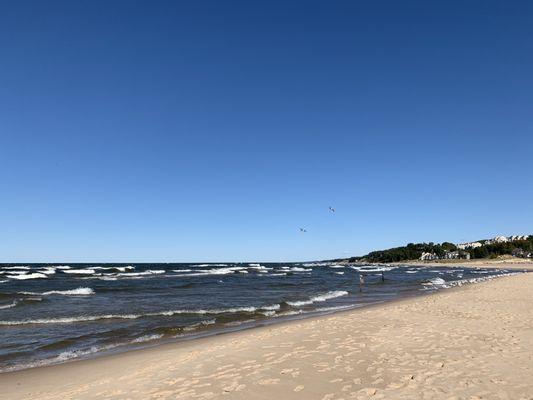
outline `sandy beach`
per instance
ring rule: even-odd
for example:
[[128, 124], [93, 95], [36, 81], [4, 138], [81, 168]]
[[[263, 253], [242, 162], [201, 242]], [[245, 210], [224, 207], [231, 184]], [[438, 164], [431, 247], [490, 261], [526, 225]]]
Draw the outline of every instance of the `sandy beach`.
[[181, 343], [173, 344], [94, 359], [9, 373], [0, 375], [0, 398], [12, 400], [21, 399], [267, 399], [496, 399], [533, 399], [533, 306], [533, 274], [519, 274], [482, 283], [447, 290], [434, 294], [322, 317], [290, 322]]

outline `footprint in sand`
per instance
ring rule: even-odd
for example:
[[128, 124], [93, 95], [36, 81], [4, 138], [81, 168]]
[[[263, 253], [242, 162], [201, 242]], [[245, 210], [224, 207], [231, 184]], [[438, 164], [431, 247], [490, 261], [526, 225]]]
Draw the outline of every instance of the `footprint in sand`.
[[303, 390], [304, 389], [304, 385], [299, 385], [294, 388], [294, 392], [299, 392]]

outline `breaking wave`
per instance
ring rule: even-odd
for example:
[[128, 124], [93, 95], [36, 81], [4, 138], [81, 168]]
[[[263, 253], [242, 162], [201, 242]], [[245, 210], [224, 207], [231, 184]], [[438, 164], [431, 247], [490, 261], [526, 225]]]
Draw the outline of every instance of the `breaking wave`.
[[300, 306], [309, 305], [318, 302], [323, 302], [328, 300], [331, 299], [343, 296], [348, 295], [348, 291], [331, 291], [326, 293], [311, 297], [311, 298], [307, 300], [297, 301], [286, 301], [287, 304], [293, 306]]
[[211, 309], [189, 310], [185, 309], [181, 310], [172, 310], [156, 312], [152, 312], [139, 314], [116, 314], [94, 315], [85, 315], [69, 317], [48, 318], [38, 319], [33, 319], [13, 321], [0, 321], [0, 326], [6, 326], [27, 325], [34, 324], [38, 325], [47, 324], [64, 324], [89, 322], [112, 319], [134, 319], [161, 316], [171, 316], [181, 314], [201, 315], [212, 314], [237, 313], [252, 313], [261, 310], [271, 310], [273, 306], [257, 307], [253, 307], [236, 307], [224, 309]]
[[19, 294], [30, 295], [37, 295], [41, 296], [54, 295], [78, 296], [83, 295], [91, 295], [95, 294], [94, 290], [91, 288], [86, 287], [77, 288], [77, 289], [59, 291], [59, 290], [48, 291], [44, 292], [18, 292]]

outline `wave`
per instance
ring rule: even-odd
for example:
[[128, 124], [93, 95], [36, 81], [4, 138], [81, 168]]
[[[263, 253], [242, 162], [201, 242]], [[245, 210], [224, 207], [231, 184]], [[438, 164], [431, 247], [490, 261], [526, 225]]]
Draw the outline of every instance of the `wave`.
[[62, 272], [69, 274], [93, 274], [96, 272], [94, 268], [93, 270], [92, 268], [90, 269], [71, 269], [65, 270]]
[[336, 271], [333, 273], [340, 275], [344, 275], [344, 271]]
[[191, 267], [226, 267], [229, 265], [227, 264], [192, 264]]
[[15, 307], [18, 303], [17, 299], [16, 301], [15, 299], [12, 303], [5, 305], [0, 305], [0, 310], [3, 309], [7, 309]]
[[297, 301], [286, 301], [287, 304], [293, 306], [301, 306], [308, 305], [312, 304], [316, 302], [322, 302], [335, 298], [347, 295], [349, 293], [346, 291], [331, 291], [326, 293], [311, 297], [311, 298], [307, 300]]
[[165, 335], [161, 334], [149, 334], [151, 335], [146, 335], [136, 338], [133, 341], [132, 339], [132, 343], [142, 343], [155, 340], [160, 339]]
[[183, 274], [170, 275], [176, 277], [195, 277], [202, 276], [217, 275], [221, 275], [232, 274], [237, 272], [241, 272], [246, 269], [245, 267], [241, 267], [233, 266], [235, 267], [219, 268], [215, 268], [199, 272]]
[[10, 279], [22, 280], [33, 279], [47, 278], [47, 275], [40, 273], [30, 273], [32, 274], [20, 275], [7, 275], [6, 277]]
[[64, 266], [53, 266], [53, 268], [61, 270], [66, 270], [71, 269], [71, 267], [66, 265], [62, 265]]
[[446, 283], [447, 282], [443, 279], [438, 277], [436, 278], [434, 278], [426, 282], [421, 283], [424, 285], [437, 285], [437, 286], [441, 285], [445, 285]]
[[31, 268], [32, 267], [26, 266], [13, 266], [7, 267], [3, 266], [2, 269], [7, 270], [30, 270]]
[[[82, 322], [89, 322], [112, 319], [135, 319], [148, 317], [167, 316], [167, 317], [182, 314], [199, 315], [214, 314], [237, 313], [252, 313], [261, 310], [268, 309], [263, 307], [256, 307], [251, 306], [247, 307], [236, 307], [224, 309], [210, 309], [190, 310], [186, 309], [178, 310], [172, 310], [139, 314], [116, 314], [94, 315], [85, 315], [69, 317], [48, 318], [38, 319], [33, 319], [13, 321], [0, 321], [0, 326], [32, 325], [33, 324], [37, 325], [50, 324], [66, 324]], [[264, 306], [268, 307], [272, 306]]]
[[274, 268], [270, 267], [266, 267], [260, 264], [256, 264], [252, 263], [250, 264], [248, 264], [248, 268], [251, 269], [258, 270], [259, 272], [264, 271], [272, 270]]
[[37, 295], [41, 296], [54, 295], [67, 295], [67, 296], [71, 295], [75, 296], [84, 295], [91, 295], [95, 294], [94, 290], [91, 288], [86, 287], [82, 287], [76, 289], [59, 291], [59, 290], [48, 291], [44, 292], [18, 292], [19, 294], [30, 295]]
[[126, 266], [124, 267], [93, 267], [92, 269], [96, 270], [109, 271], [116, 271], [124, 273], [127, 271], [131, 271], [135, 269], [133, 266]]
[[350, 268], [362, 273], [379, 272], [385, 272], [393, 270], [397, 268], [398, 267], [391, 267], [387, 266], [381, 267], [370, 267], [360, 266], [362, 267], [356, 266], [350, 266]]
[[211, 320], [206, 320], [190, 325], [183, 327], [182, 330], [187, 332], [195, 330], [203, 326], [207, 326], [210, 325], [215, 324], [216, 320], [214, 319], [209, 319]]
[[49, 267], [37, 271], [38, 273], [42, 273], [46, 275], [51, 275], [56, 273], [56, 272], [55, 268]]
[[141, 276], [156, 275], [163, 274], [167, 271], [163, 270], [145, 270], [147, 271], [139, 272], [131, 272], [119, 273], [113, 276], [122, 277], [137, 277]]
[[345, 265], [335, 264], [333, 265], [329, 265], [330, 268], [345, 268]]
[[282, 267], [283, 270], [293, 272], [308, 272], [312, 271], [312, 268], [293, 267], [292, 267]]

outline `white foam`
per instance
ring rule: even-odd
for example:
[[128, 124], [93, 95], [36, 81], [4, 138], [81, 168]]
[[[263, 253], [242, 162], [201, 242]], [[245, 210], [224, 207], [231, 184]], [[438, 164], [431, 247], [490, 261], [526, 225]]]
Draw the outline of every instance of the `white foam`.
[[350, 266], [350, 268], [363, 273], [380, 272], [384, 272], [393, 270], [397, 268], [398, 267], [383, 266], [385, 267], [378, 267], [358, 266]]
[[167, 271], [163, 270], [145, 270], [147, 271], [139, 272], [130, 272], [120, 273], [116, 274], [116, 276], [121, 277], [136, 277], [152, 275], [164, 274]]
[[141, 343], [159, 339], [163, 337], [165, 335], [161, 334], [153, 334], [149, 335], [145, 335], [137, 338], [132, 341], [132, 343]]
[[2, 269], [7, 270], [28, 270], [32, 269], [28, 266], [12, 266], [10, 267], [1, 267]]
[[72, 269], [70, 268], [72, 267], [65, 265], [63, 266], [54, 266], [55, 269], [64, 270]]
[[20, 280], [35, 279], [43, 278], [47, 278], [47, 275], [40, 273], [30, 273], [32, 274], [22, 275], [8, 275], [7, 278]]
[[245, 267], [241, 267], [233, 266], [235, 267], [219, 268], [215, 268], [203, 271], [192, 273], [172, 275], [172, 276], [177, 277], [195, 277], [200, 276], [221, 275], [232, 274], [246, 269]]
[[286, 303], [292, 306], [302, 306], [312, 304], [316, 302], [322, 302], [335, 298], [347, 295], [349, 293], [346, 291], [331, 291], [326, 293], [311, 297], [309, 300], [297, 301], [287, 301]]
[[263, 315], [268, 317], [273, 316], [276, 314], [276, 311], [262, 311], [264, 312], [259, 312]]
[[259, 307], [263, 310], [279, 310], [281, 306], [279, 305], [281, 304], [274, 304], [270, 305]]
[[65, 270], [62, 272], [69, 274], [93, 274], [95, 273], [95, 269], [68, 269], [70, 270]]
[[192, 270], [190, 269], [179, 269], [175, 270], [171, 270], [174, 272], [181, 273], [188, 272], [192, 272]]
[[182, 331], [192, 331], [202, 326], [206, 326], [210, 325], [215, 324], [216, 320], [215, 319], [211, 319], [209, 320], [205, 320], [198, 323], [193, 324], [188, 326], [183, 327]]
[[195, 265], [190, 265], [193, 267], [225, 267], [229, 265], [227, 264], [199, 264]]
[[259, 271], [259, 272], [264, 271], [272, 270], [274, 268], [270, 267], [266, 267], [260, 264], [255, 264], [251, 263], [253, 264], [247, 264], [250, 266], [247, 268], [252, 269]]
[[342, 271], [337, 271], [333, 273], [340, 275], [343, 275], [345, 273]]
[[329, 265], [330, 268], [345, 268], [345, 265], [335, 264], [333, 265]]
[[47, 275], [51, 275], [56, 273], [56, 272], [55, 268], [49, 267], [46, 268], [41, 270], [36, 271]]
[[11, 304], [4, 305], [0, 305], [0, 309], [7, 309], [15, 307], [17, 305], [18, 301], [14, 300]]
[[19, 292], [20, 294], [31, 295], [38, 295], [42, 296], [53, 295], [65, 295], [69, 296], [70, 295], [74, 296], [85, 295], [92, 295], [96, 292], [91, 288], [86, 287], [82, 287], [77, 289], [58, 291], [59, 290], [48, 291], [40, 293], [36, 292]]
[[437, 277], [432, 279], [428, 282], [421, 283], [424, 285], [437, 285], [437, 286], [441, 285], [445, 285], [446, 283], [446, 281], [444, 279]]

